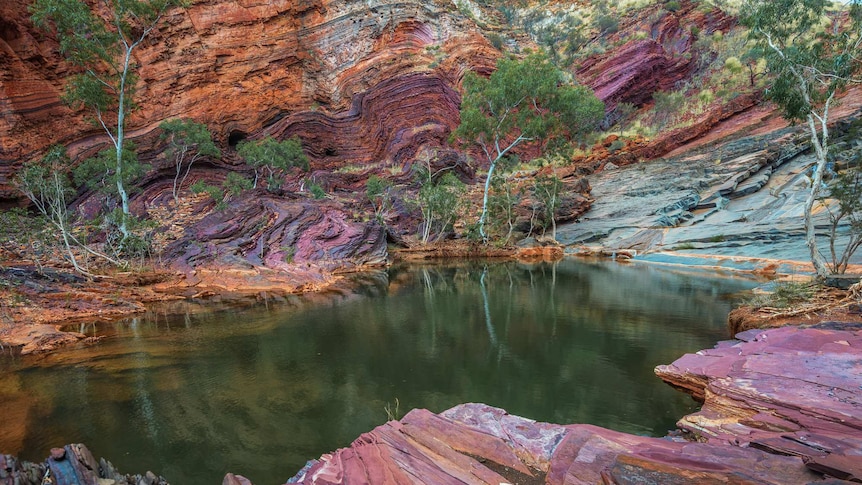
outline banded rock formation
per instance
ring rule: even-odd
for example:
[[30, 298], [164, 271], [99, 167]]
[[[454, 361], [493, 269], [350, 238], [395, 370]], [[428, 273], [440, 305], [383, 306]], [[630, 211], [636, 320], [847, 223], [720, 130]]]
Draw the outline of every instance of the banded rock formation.
[[[697, 68], [697, 60], [702, 53], [696, 52], [694, 44], [699, 35], [710, 35], [716, 32], [728, 33], [736, 24], [736, 19], [717, 9], [706, 11], [699, 9], [697, 2], [683, 1], [680, 8], [674, 12], [665, 11], [660, 3], [647, 7], [636, 16], [625, 20], [619, 31], [608, 38], [609, 43], [624, 41], [622, 45], [606, 54], [589, 57], [577, 70], [577, 78], [595, 90], [597, 96], [612, 109], [617, 103], [624, 102], [642, 105], [651, 101], [654, 92], [674, 90], [679, 82], [689, 79]], [[646, 38], [631, 37], [638, 32], [648, 33]]]
[[[136, 54], [140, 77], [137, 94], [140, 107], [131, 118], [129, 132], [143, 160], [157, 168], [140, 182], [141, 191], [133, 196], [132, 209], [139, 214], [167, 203], [173, 179], [173, 166], [161, 156], [158, 123], [169, 118], [190, 118], [208, 125], [225, 155], [219, 160], [205, 160], [194, 167], [188, 180], [222, 181], [229, 171], [244, 170], [233, 149], [238, 141], [271, 135], [281, 139], [299, 135], [311, 160], [311, 178], [325, 179], [332, 190], [343, 183], [332, 175], [341, 168], [349, 180], [351, 170], [382, 170], [385, 164], [406, 175], [416, 156], [430, 158], [446, 145], [449, 132], [458, 124], [458, 83], [467, 70], [489, 73], [498, 55], [476, 28], [447, 1], [376, 2], [307, 0], [280, 0], [264, 4], [239, 0], [200, 0], [185, 9], [172, 9], [161, 25]], [[74, 112], [60, 102], [64, 79], [76, 71], [59, 57], [55, 38], [37, 32], [29, 21], [26, 0], [13, 0], [0, 6], [0, 107], [0, 204], [21, 202], [12, 182], [16, 169], [55, 142], [67, 146], [76, 163], [107, 145], [105, 135], [86, 123], [86, 111]], [[297, 262], [344, 258], [349, 266], [381, 261], [386, 255], [380, 228], [348, 215], [349, 209], [334, 202], [318, 207], [307, 201], [274, 201], [265, 208], [250, 209], [257, 195], [247, 194], [234, 201], [241, 220], [253, 227], [276, 219], [291, 226], [290, 240], [313, 240], [318, 249], [305, 255], [304, 247], [295, 248]], [[265, 258], [244, 249], [256, 246], [262, 255], [268, 242], [250, 242], [238, 233], [233, 241], [224, 233], [208, 243], [243, 248], [238, 254], [246, 261], [275, 268], [283, 264], [274, 259], [278, 249]], [[97, 193], [81, 192], [77, 204], [84, 214], [95, 215], [103, 205]], [[173, 250], [181, 266], [194, 259], [216, 260], [211, 256], [188, 256], [188, 250]], [[288, 191], [298, 191], [303, 182], [294, 175], [285, 186]], [[193, 234], [217, 229], [190, 228], [185, 241]], [[274, 248], [286, 247], [282, 239], [270, 241]], [[354, 192], [362, 182], [357, 180], [348, 182]]]
[[[453, 88], [467, 69], [489, 72], [497, 55], [471, 23], [457, 13], [448, 2], [343, 2], [284, 0], [261, 5], [251, 2], [208, 0], [195, 2], [187, 9], [174, 9], [137, 55], [141, 79], [137, 92], [140, 108], [131, 119], [132, 134], [143, 151], [154, 148], [155, 137], [146, 137], [162, 120], [185, 116], [208, 124], [224, 145], [231, 137], [253, 136], [276, 121], [303, 112], [317, 112], [280, 125], [282, 130], [318, 136], [306, 142], [313, 160], [329, 157], [342, 162], [354, 161], [346, 154], [340, 158], [326, 153], [327, 143], [353, 141], [353, 152], [384, 160], [388, 145], [402, 140], [390, 135], [425, 126], [452, 127], [457, 121], [449, 108], [459, 102]], [[99, 131], [87, 130], [83, 112], [73, 113], [59, 102], [64, 78], [75, 70], [59, 58], [55, 39], [36, 32], [29, 21], [26, 0], [13, 0], [0, 7], [3, 57], [0, 66], [4, 118], [0, 122], [0, 160], [7, 174], [53, 142], [69, 146], [74, 155], [105, 143]], [[363, 146], [359, 133], [370, 139], [384, 146]], [[345, 117], [362, 126], [341, 129]], [[431, 102], [417, 105], [415, 100], [430, 92]], [[403, 102], [404, 109], [393, 115], [386, 113]], [[362, 102], [363, 97], [387, 103]], [[11, 196], [6, 184], [3, 197]]]

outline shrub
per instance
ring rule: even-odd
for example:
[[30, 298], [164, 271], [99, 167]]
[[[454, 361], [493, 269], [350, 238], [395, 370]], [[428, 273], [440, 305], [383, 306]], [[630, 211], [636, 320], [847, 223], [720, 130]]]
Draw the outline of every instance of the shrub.
[[313, 198], [318, 200], [326, 197], [326, 193], [322, 186], [316, 182], [310, 182], [308, 187], [311, 194]]
[[615, 33], [619, 30], [619, 21], [613, 16], [609, 14], [602, 14], [597, 16], [594, 22], [594, 26], [599, 30], [601, 36], [612, 34]]
[[757, 294], [745, 301], [745, 304], [754, 308], [772, 307], [777, 308], [785, 308], [811, 300], [816, 292], [816, 286], [811, 282], [781, 282], [776, 284], [772, 292], [763, 294]]

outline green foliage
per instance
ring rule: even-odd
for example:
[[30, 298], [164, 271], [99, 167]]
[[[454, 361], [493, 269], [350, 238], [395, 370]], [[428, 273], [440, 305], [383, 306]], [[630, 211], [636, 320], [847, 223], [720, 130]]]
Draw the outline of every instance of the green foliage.
[[450, 230], [457, 217], [458, 210], [461, 205], [461, 200], [466, 190], [464, 184], [451, 173], [446, 173], [436, 181], [428, 181], [420, 188], [418, 202], [422, 217], [422, 225], [420, 229], [420, 235], [422, 243], [428, 243], [432, 235], [436, 235], [436, 240], [440, 239], [446, 232]]
[[[122, 209], [118, 208], [106, 214], [102, 221], [102, 229], [105, 234], [105, 251], [124, 261], [124, 266], [128, 266], [131, 261], [138, 260], [141, 267], [143, 264], [143, 260], [152, 254], [153, 235], [157, 224], [153, 221], [122, 214]], [[121, 224], [125, 224], [125, 233], [121, 228]]]
[[674, 122], [685, 104], [686, 100], [683, 91], [668, 92], [658, 91], [653, 94], [654, 106], [654, 112], [653, 119], [659, 130], [663, 129]]
[[57, 215], [62, 212], [65, 219], [67, 200], [74, 192], [67, 174], [67, 170], [70, 163], [65, 147], [58, 145], [52, 145], [40, 160], [25, 163], [15, 179], [15, 184], [34, 204], [43, 215], [50, 217], [53, 213]]
[[541, 174], [535, 178], [533, 190], [534, 204], [541, 214], [540, 224], [542, 228], [542, 235], [545, 235], [549, 226], [552, 230], [551, 237], [555, 239], [556, 233], [556, 212], [559, 207], [560, 201], [560, 195], [563, 185], [561, 179], [554, 174], [550, 175]]
[[[73, 178], [76, 186], [86, 186], [95, 190], [100, 190], [109, 194], [116, 195], [120, 184], [125, 187], [131, 186], [133, 182], [142, 176], [150, 169], [150, 165], [140, 164], [135, 151], [135, 145], [128, 141], [124, 147], [122, 154], [122, 172], [118, 175], [115, 153], [112, 148], [102, 150], [94, 157], [87, 159], [74, 169]], [[117, 179], [121, 178], [119, 185]]]
[[465, 77], [461, 113], [461, 123], [453, 135], [468, 144], [478, 144], [489, 156], [490, 161], [508, 151], [503, 148], [497, 153], [493, 153], [495, 142], [509, 141], [509, 149], [522, 142], [544, 142], [553, 137], [583, 134], [596, 128], [605, 113], [603, 103], [584, 85], [564, 85], [562, 73], [541, 53], [533, 53], [522, 60], [503, 58], [498, 61], [497, 70], [487, 79], [471, 72]]
[[392, 193], [393, 185], [391, 182], [376, 175], [371, 175], [366, 182], [366, 196], [374, 209], [375, 213], [375, 217], [379, 222], [384, 222], [386, 213], [391, 209], [393, 202], [393, 197]]
[[294, 246], [284, 246], [281, 248], [284, 254], [284, 262], [288, 264], [293, 263], [295, 257], [296, 249]]
[[45, 262], [49, 259], [51, 254], [57, 246], [57, 236], [46, 216], [39, 214], [31, 214], [21, 208], [13, 208], [8, 210], [0, 211], [0, 247], [19, 257], [30, 260], [37, 268], [41, 272]]
[[[136, 174], [126, 175], [127, 169], [133, 172], [141, 165], [127, 167], [126, 163], [137, 159], [129, 154], [133, 149], [126, 144], [125, 119], [134, 107], [134, 96], [137, 79], [134, 51], [156, 28], [168, 8], [181, 3], [177, 0], [105, 0], [104, 17], [96, 13], [82, 0], [35, 0], [29, 8], [34, 25], [47, 32], [56, 31], [60, 46], [60, 53], [73, 64], [82, 67], [81, 73], [73, 76], [66, 85], [64, 100], [74, 107], [82, 107], [91, 111], [95, 123], [103, 129], [113, 145], [113, 179], [122, 210], [119, 226], [124, 238], [129, 235], [126, 220], [130, 213], [126, 183]], [[108, 157], [103, 154], [99, 164], [105, 165]]]
[[750, 306], [756, 309], [765, 307], [780, 308], [786, 308], [791, 306], [809, 301], [815, 296], [817, 286], [810, 282], [781, 282], [776, 284], [774, 289], [771, 293], [757, 294], [746, 301], [746, 305]]
[[[790, 120], [805, 120], [812, 109], [827, 102], [836, 91], [844, 87], [855, 72], [859, 71], [858, 47], [857, 42], [860, 36], [859, 24], [862, 19], [862, 9], [856, 0], [850, 4], [850, 26], [838, 16], [829, 16], [827, 9], [831, 2], [823, 0], [748, 0], [742, 10], [741, 22], [751, 29], [751, 38], [755, 42], [758, 54], [766, 58], [769, 71], [775, 76], [772, 87], [766, 91], [766, 96], [780, 107], [785, 117]], [[821, 28], [824, 23], [830, 24], [828, 28]]]
[[119, 261], [104, 254], [93, 250], [80, 242], [72, 233], [71, 220], [67, 205], [67, 201], [74, 193], [67, 174], [67, 168], [70, 163], [64, 147], [57, 145], [51, 146], [45, 156], [38, 160], [29, 162], [25, 164], [15, 180], [15, 184], [31, 201], [44, 218], [58, 233], [64, 249], [66, 258], [76, 270], [87, 275], [91, 275], [78, 261], [74, 248], [76, 247], [116, 265], [121, 265]]
[[675, 0], [670, 0], [672, 1], [665, 2], [664, 7], [667, 11], [672, 12], [677, 12], [681, 7], [680, 3], [679, 2]]
[[222, 153], [212, 140], [212, 136], [205, 124], [186, 119], [173, 119], [161, 123], [160, 128], [164, 131], [159, 139], [167, 141], [167, 147], [164, 154], [174, 163], [175, 171], [172, 192], [175, 201], [178, 202], [178, 193], [189, 174], [193, 164], [201, 157], [219, 157]]
[[474, 145], [480, 147], [489, 162], [488, 176], [486, 180], [480, 222], [480, 230], [485, 238], [484, 229], [490, 185], [497, 162], [521, 143], [531, 143], [543, 148], [552, 140], [583, 135], [595, 129], [604, 116], [604, 105], [588, 87], [565, 84], [562, 73], [541, 53], [533, 53], [523, 59], [503, 58], [498, 61], [497, 70], [487, 79], [470, 72], [465, 78], [461, 110], [461, 123], [452, 136], [452, 140], [460, 140], [463, 145]]
[[616, 33], [619, 29], [619, 21], [613, 14], [607, 13], [603, 13], [596, 16], [594, 22], [594, 26], [602, 36]]
[[222, 186], [225, 192], [233, 196], [238, 196], [243, 192], [253, 188], [253, 182], [238, 172], [229, 172]]
[[756, 52], [766, 60], [768, 70], [773, 76], [772, 85], [765, 91], [765, 96], [776, 104], [788, 120], [806, 122], [817, 162], [813, 173], [811, 189], [806, 200], [804, 215], [806, 241], [815, 270], [820, 277], [825, 277], [828, 271], [827, 262], [819, 250], [812, 214], [815, 201], [819, 199], [824, 175], [829, 157], [829, 115], [837, 92], [850, 84], [858, 84], [861, 80], [854, 77], [862, 68], [859, 47], [862, 42], [862, 5], [859, 0], [852, 0], [846, 12], [827, 10], [833, 4], [825, 0], [746, 0], [741, 11], [741, 22], [750, 29], [750, 36], [756, 47]]
[[625, 142], [619, 139], [617, 139], [612, 142], [608, 148], [608, 152], [612, 154], [624, 148], [625, 148]]
[[314, 199], [318, 200], [322, 199], [326, 197], [326, 193], [322, 186], [318, 183], [313, 181], [309, 183], [308, 187], [311, 194]]
[[[841, 274], [845, 273], [851, 257], [862, 244], [862, 170], [858, 167], [854, 167], [839, 174], [835, 181], [829, 187], [829, 197], [836, 200], [838, 204], [838, 208], [833, 208], [826, 204], [831, 223], [830, 232], [830, 251], [831, 259], [830, 268], [833, 273]], [[842, 250], [837, 247], [838, 233], [841, 224], [847, 222], [847, 241]]]
[[267, 190], [273, 192], [279, 191], [283, 180], [276, 175], [293, 167], [299, 167], [307, 171], [309, 167], [309, 161], [302, 148], [301, 141], [295, 136], [287, 140], [279, 141], [269, 136], [261, 140], [255, 141], [242, 141], [237, 148], [238, 153], [248, 164], [254, 168], [255, 178], [252, 187], [257, 187], [259, 172], [265, 169], [267, 173]]
[[491, 44], [496, 50], [501, 51], [504, 49], [504, 41], [502, 37], [496, 32], [492, 32], [487, 35], [488, 40]]
[[[197, 194], [206, 193], [212, 200], [216, 202], [216, 210], [224, 210], [227, 206], [225, 200], [225, 189], [215, 185], [208, 184], [202, 180], [198, 180], [189, 187], [192, 193]], [[229, 173], [228, 177], [230, 177]]]
[[725, 68], [733, 74], [737, 74], [742, 72], [743, 68], [742, 63], [739, 58], [733, 56], [726, 59], [724, 64]]
[[633, 103], [618, 103], [613, 112], [621, 137], [629, 119], [637, 112], [637, 108]]
[[[493, 178], [488, 203], [489, 225], [489, 236], [497, 238], [501, 245], [505, 245], [509, 243], [512, 237], [517, 217], [516, 208], [523, 196], [523, 192], [507, 177], [503, 175], [504, 170], [500, 170]], [[476, 225], [475, 232], [480, 236], [478, 225]]]
[[[167, 9], [181, 3], [173, 0], [112, 0], [105, 3], [109, 6], [111, 18], [107, 21], [95, 14], [85, 2], [78, 0], [37, 0], [29, 7], [34, 25], [43, 30], [49, 31], [53, 22], [59, 36], [60, 44], [60, 53], [75, 64], [87, 67], [100, 63], [111, 66], [116, 64], [130, 44], [135, 43], [139, 44], [157, 24]], [[117, 75], [116, 71], [107, 75]]]

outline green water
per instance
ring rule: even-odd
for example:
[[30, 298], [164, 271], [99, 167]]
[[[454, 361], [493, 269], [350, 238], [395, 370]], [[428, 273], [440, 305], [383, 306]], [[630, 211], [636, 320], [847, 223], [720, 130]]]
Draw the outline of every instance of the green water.
[[201, 312], [190, 306], [163, 308], [141, 317], [85, 331], [107, 335], [99, 344], [38, 359], [0, 359], [0, 451], [36, 460], [44, 459], [50, 447], [80, 441], [127, 473], [153, 470], [178, 485], [218, 484], [227, 471], [245, 475], [258, 485], [283, 483], [308, 460], [348, 443], [387, 419], [386, 407], [399, 416], [418, 406], [438, 412], [462, 402], [484, 402], [530, 418], [560, 423], [590, 423], [637, 434], [663, 435], [680, 416], [695, 409], [694, 402], [653, 376], [653, 367], [726, 338], [725, 319], [738, 292], [755, 286], [751, 281], [686, 274], [651, 266], [566, 261], [553, 265], [462, 263], [458, 265], [396, 268], [386, 273], [358, 276], [351, 288], [240, 309], [210, 304], [217, 311]]

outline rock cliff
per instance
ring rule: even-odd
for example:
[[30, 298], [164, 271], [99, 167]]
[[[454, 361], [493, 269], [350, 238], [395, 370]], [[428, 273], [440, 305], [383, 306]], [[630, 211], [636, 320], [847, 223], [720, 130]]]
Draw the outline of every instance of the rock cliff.
[[[310, 179], [335, 196], [319, 208], [314, 201], [288, 198], [252, 215], [249, 201], [259, 197], [250, 193], [231, 202], [231, 213], [254, 227], [293, 216], [289, 239], [299, 241], [316, 224], [335, 218], [352, 237], [324, 239], [329, 249], [306, 255], [297, 247], [297, 262], [342, 257], [348, 267], [385, 259], [384, 239], [363, 214], [367, 209], [354, 202], [363, 192], [365, 178], [374, 173], [409, 183], [411, 165], [418, 160], [464, 162], [446, 147], [448, 135], [458, 122], [460, 79], [469, 70], [489, 74], [500, 52], [487, 40], [495, 30], [485, 22], [500, 16], [498, 10], [464, 14], [450, 1], [388, 3], [383, 1], [280, 0], [263, 4], [246, 0], [198, 0], [186, 8], [172, 10], [135, 57], [140, 68], [137, 95], [140, 106], [130, 119], [130, 134], [143, 160], [154, 165], [131, 204], [138, 215], [166, 205], [174, 169], [161, 153], [158, 124], [165, 119], [184, 117], [208, 124], [222, 150], [224, 157], [196, 164], [189, 179], [219, 182], [231, 171], [249, 171], [233, 150], [239, 141], [272, 135], [279, 139], [298, 136], [311, 160]], [[0, 6], [0, 88], [0, 204], [22, 203], [11, 179], [24, 162], [39, 156], [50, 143], [67, 145], [75, 164], [106, 145], [105, 135], [86, 122], [86, 112], [72, 110], [59, 101], [65, 79], [76, 70], [58, 56], [56, 38], [36, 31], [28, 19], [27, 0], [11, 0]], [[600, 40], [609, 47], [603, 54], [585, 57], [574, 72], [576, 78], [594, 89], [610, 110], [620, 101], [649, 106], [653, 92], [671, 88], [695, 75], [700, 55], [695, 45], [698, 36], [730, 31], [736, 22], [720, 11], [701, 8], [686, 0], [672, 13], [656, 3], [624, 17], [619, 30]], [[170, 249], [181, 265], [219, 261], [215, 255], [233, 253], [245, 262], [276, 268], [288, 241], [245, 227], [207, 241], [206, 250], [191, 258], [188, 246], [195, 235], [214, 231], [204, 226], [226, 218], [216, 215], [194, 224]], [[657, 157], [708, 131], [714, 125], [755, 105], [757, 97], [743, 97], [726, 106], [718, 104], [690, 130], [669, 133], [626, 154], [633, 159]], [[575, 220], [589, 207], [588, 184], [573, 180], [578, 202], [566, 219]], [[96, 193], [78, 193], [79, 208], [92, 216], [102, 207]], [[404, 206], [390, 223], [398, 235], [416, 227]], [[305, 180], [295, 176], [286, 180], [286, 192], [300, 192]], [[466, 166], [461, 179], [475, 183], [475, 167]], [[212, 207], [197, 203], [195, 211], [206, 212]], [[371, 239], [360, 243], [357, 234]]]
[[[186, 9], [174, 9], [137, 55], [141, 75], [137, 94], [140, 105], [131, 120], [132, 135], [144, 153], [157, 148], [153, 132], [160, 121], [182, 116], [206, 123], [224, 146], [261, 133], [283, 132], [301, 134], [315, 166], [335, 168], [344, 163], [393, 158], [407, 144], [418, 150], [422, 143], [410, 143], [424, 132], [439, 147], [455, 122], [459, 97], [455, 88], [465, 70], [490, 71], [497, 54], [471, 22], [459, 15], [448, 2], [344, 2], [281, 0], [263, 5], [256, 2], [208, 0], [194, 2]], [[13, 0], [0, 6], [3, 22], [0, 34], [3, 117], [0, 121], [0, 163], [4, 170], [2, 197], [14, 197], [7, 182], [14, 169], [52, 143], [68, 144], [74, 155], [86, 153], [105, 143], [99, 130], [86, 131], [85, 114], [63, 106], [59, 99], [65, 77], [75, 71], [57, 55], [56, 40], [35, 30], [28, 19], [27, 0]]]
[[[137, 89], [138, 108], [131, 118], [129, 132], [143, 160], [154, 165], [131, 204], [138, 215], [167, 204], [174, 169], [161, 154], [158, 124], [165, 119], [184, 117], [207, 124], [225, 155], [219, 160], [208, 160], [193, 167], [189, 180], [222, 181], [230, 170], [249, 170], [238, 161], [234, 148], [239, 141], [272, 135], [280, 139], [298, 135], [311, 161], [311, 177], [330, 191], [363, 192], [365, 180], [353, 180], [352, 173], [373, 170], [407, 174], [416, 156], [434, 158], [458, 122], [459, 81], [467, 70], [489, 73], [498, 54], [472, 23], [448, 2], [386, 2], [281, 0], [264, 4], [246, 1], [202, 0], [172, 11], [136, 55], [140, 77]], [[334, 199], [326, 203], [290, 198], [255, 206], [258, 194], [246, 194], [233, 201], [229, 212], [200, 221], [170, 251], [181, 267], [192, 261], [199, 263], [225, 262], [224, 255], [232, 252], [242, 262], [277, 268], [285, 266], [284, 248], [294, 244], [296, 262], [319, 261], [323, 268], [340, 259], [348, 266], [380, 262], [387, 256], [382, 229]], [[11, 0], [0, 7], [0, 112], [0, 204], [22, 202], [11, 181], [23, 163], [38, 156], [50, 143], [67, 145], [75, 164], [107, 144], [104, 134], [86, 123], [86, 112], [71, 110], [59, 100], [65, 78], [76, 71], [59, 57], [55, 38], [37, 32], [29, 21], [26, 0]], [[84, 214], [95, 215], [101, 204], [96, 193], [80, 192], [77, 201]], [[187, 248], [190, 238], [204, 233], [208, 254]], [[299, 191], [304, 181], [294, 178], [288, 181], [289, 192]], [[193, 210], [208, 211], [211, 207], [200, 203]], [[251, 230], [266, 226], [270, 231]]]

